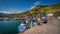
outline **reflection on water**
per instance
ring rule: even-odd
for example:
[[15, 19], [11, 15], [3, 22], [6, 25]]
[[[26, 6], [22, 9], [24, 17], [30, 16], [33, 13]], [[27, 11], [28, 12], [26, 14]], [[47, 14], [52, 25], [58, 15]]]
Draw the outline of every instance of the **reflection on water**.
[[17, 30], [18, 24], [19, 26], [19, 21], [17, 20], [12, 20], [8, 21], [0, 21], [0, 34], [17, 34], [18, 31]]

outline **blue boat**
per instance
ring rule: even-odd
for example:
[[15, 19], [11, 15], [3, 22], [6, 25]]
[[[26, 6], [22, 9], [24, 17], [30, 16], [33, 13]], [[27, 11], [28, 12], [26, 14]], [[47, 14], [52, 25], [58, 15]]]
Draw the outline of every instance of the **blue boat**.
[[22, 27], [18, 26], [18, 32], [24, 32], [24, 29]]

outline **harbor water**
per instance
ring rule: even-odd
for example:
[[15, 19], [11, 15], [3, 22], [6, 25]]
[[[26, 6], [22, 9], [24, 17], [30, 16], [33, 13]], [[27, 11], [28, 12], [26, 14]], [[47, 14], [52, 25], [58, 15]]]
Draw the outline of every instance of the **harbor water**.
[[15, 20], [10, 20], [8, 21], [0, 21], [0, 34], [17, 34], [18, 32], [18, 27], [20, 23], [18, 20], [13, 21]]

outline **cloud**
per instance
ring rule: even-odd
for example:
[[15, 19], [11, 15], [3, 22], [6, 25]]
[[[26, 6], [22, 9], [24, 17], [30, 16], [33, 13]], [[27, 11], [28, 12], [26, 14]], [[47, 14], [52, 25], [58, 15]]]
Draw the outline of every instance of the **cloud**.
[[0, 13], [8, 13], [5, 11], [0, 11]]
[[40, 5], [40, 1], [36, 1], [34, 4], [36, 5]]
[[30, 9], [32, 9], [36, 6], [31, 6]]
[[34, 9], [32, 8], [36, 7], [36, 5], [40, 5], [40, 1], [36, 1], [33, 6], [30, 7], [30, 9]]
[[22, 13], [24, 11], [19, 10], [17, 11], [0, 11], [0, 13], [11, 14], [18, 13]]
[[19, 13], [23, 13], [25, 11], [19, 10], [17, 11], [10, 11], [12, 12], [8, 11], [6, 12], [9, 14]]

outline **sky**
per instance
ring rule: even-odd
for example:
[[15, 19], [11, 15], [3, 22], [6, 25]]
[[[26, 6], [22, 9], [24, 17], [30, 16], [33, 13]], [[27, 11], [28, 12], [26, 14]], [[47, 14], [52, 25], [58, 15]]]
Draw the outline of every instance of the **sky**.
[[50, 5], [55, 4], [60, 2], [60, 0], [0, 0], [0, 13], [9, 13], [7, 14], [18, 13], [25, 12], [33, 8], [37, 5]]

